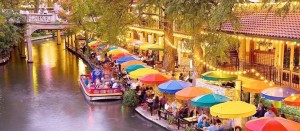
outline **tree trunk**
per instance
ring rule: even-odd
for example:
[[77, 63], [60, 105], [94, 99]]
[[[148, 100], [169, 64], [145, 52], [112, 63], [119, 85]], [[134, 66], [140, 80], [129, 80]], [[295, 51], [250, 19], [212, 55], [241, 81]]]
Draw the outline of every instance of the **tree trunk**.
[[168, 44], [170, 44], [174, 45], [173, 27], [173, 22], [172, 20], [168, 20], [170, 21], [164, 23], [164, 28], [165, 38], [164, 36], [165, 41], [164, 48], [163, 65], [163, 69], [165, 69], [167, 71], [174, 71], [175, 69], [175, 57], [177, 52], [176, 49], [175, 49]]
[[[203, 50], [200, 44], [198, 43], [194, 43], [193, 49], [193, 53], [194, 55], [192, 56], [193, 62], [193, 75], [194, 73], [193, 78], [193, 86], [196, 86], [196, 77], [197, 79], [200, 75], [201, 76], [202, 73], [204, 73], [203, 70], [203, 64], [199, 62], [201, 61], [199, 60], [203, 60]], [[198, 59], [199, 58], [201, 59]]]
[[34, 2], [35, 6], [34, 4], [35, 8], [35, 13], [38, 13], [39, 10], [40, 0], [34, 0], [35, 4]]

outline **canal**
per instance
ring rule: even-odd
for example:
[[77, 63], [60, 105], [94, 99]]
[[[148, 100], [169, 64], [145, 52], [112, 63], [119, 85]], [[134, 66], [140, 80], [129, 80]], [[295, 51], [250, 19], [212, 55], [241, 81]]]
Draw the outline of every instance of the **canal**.
[[12, 58], [9, 63], [0, 67], [0, 131], [142, 131], [160, 131], [165, 130], [160, 127], [148, 121], [134, 112], [124, 109], [120, 101], [110, 101], [91, 103], [85, 100], [83, 95], [80, 90], [78, 81], [79, 75], [88, 72], [87, 65], [80, 59], [73, 55], [64, 48], [64, 45], [56, 45], [54, 40], [35, 41], [33, 47], [33, 59], [34, 63], [28, 65], [25, 60], [20, 58], [17, 51], [12, 52]]

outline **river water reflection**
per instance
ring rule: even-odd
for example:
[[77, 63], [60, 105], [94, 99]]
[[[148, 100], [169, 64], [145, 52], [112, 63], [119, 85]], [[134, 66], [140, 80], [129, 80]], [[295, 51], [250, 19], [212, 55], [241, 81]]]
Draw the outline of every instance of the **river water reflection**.
[[164, 129], [146, 120], [134, 112], [128, 111], [121, 106], [121, 101], [111, 101], [92, 103], [87, 102], [80, 91], [78, 79], [80, 74], [84, 74], [88, 69], [81, 59], [79, 59], [64, 49], [64, 45], [56, 45], [53, 40], [34, 42], [33, 51], [34, 63], [28, 65], [24, 59], [19, 58], [18, 51], [13, 52], [12, 59], [8, 64], [0, 67], [0, 131], [138, 131], [142, 130], [147, 131], [160, 131]]

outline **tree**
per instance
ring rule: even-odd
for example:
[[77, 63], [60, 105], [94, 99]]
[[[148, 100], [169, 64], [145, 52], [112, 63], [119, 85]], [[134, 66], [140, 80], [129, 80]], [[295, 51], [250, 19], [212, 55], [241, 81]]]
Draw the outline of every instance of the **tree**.
[[134, 18], [128, 11], [130, 7], [130, 2], [127, 0], [70, 0], [62, 4], [63, 7], [67, 12], [70, 11], [69, 16], [68, 13], [66, 19], [75, 25], [71, 27], [73, 31], [74, 30], [78, 32], [82, 30], [89, 33], [93, 36], [100, 36], [101, 40], [106, 42], [110, 44], [117, 45], [121, 44], [125, 39], [125, 35], [128, 29], [128, 25], [132, 25]]
[[135, 91], [131, 89], [127, 91], [126, 91], [123, 98], [123, 104], [124, 106], [132, 108], [137, 106], [139, 101], [138, 98], [138, 97]]
[[11, 47], [19, 42], [21, 38], [21, 36], [20, 32], [23, 32], [18, 27], [14, 25], [14, 22], [21, 22], [25, 19], [17, 13], [13, 13], [15, 12], [12, 10], [2, 10], [3, 8], [2, 3], [0, 3], [0, 55], [7, 55], [10, 48]]
[[[228, 50], [233, 48], [237, 49], [238, 44], [238, 40], [230, 37], [225, 33], [220, 32], [223, 22], [230, 22], [234, 26], [235, 30], [239, 30], [239, 16], [246, 11], [250, 9], [248, 6], [249, 1], [223, 0], [142, 0], [138, 3], [141, 8], [141, 12], [146, 9], [153, 6], [154, 7], [163, 10], [163, 14], [162, 19], [163, 22], [170, 21], [174, 21], [175, 26], [183, 30], [187, 33], [192, 35], [192, 39], [187, 46], [189, 47], [192, 53], [191, 56], [193, 60], [194, 67], [197, 69], [198, 73], [202, 73], [202, 65], [199, 60], [204, 60], [210, 63], [215, 65], [219, 62], [229, 61], [228, 60], [229, 55]], [[264, 3], [259, 5], [256, 10], [262, 10], [265, 8], [269, 10], [274, 10], [279, 14], [287, 12], [291, 9], [298, 9], [299, 5], [293, 7], [291, 3], [292, 0], [287, 0], [287, 3], [282, 3], [268, 4], [266, 0], [264, 0]], [[168, 56], [175, 56], [172, 52], [168, 51], [164, 54]], [[164, 27], [165, 32], [169, 32], [170, 32], [168, 28]], [[168, 33], [166, 33], [166, 38], [171, 38]], [[170, 61], [168, 59], [164, 59], [165, 63]], [[238, 4], [245, 4], [242, 6]]]

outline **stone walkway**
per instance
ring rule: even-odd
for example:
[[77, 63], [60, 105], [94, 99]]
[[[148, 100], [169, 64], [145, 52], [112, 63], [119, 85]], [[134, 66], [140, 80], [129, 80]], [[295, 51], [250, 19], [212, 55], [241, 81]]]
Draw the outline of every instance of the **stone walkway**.
[[172, 131], [182, 131], [186, 130], [182, 128], [182, 127], [178, 130], [177, 125], [170, 125], [167, 120], [161, 119], [159, 121], [159, 118], [157, 114], [155, 114], [151, 116], [150, 112], [146, 110], [145, 111], [142, 107], [138, 106], [140, 107], [135, 108], [136, 112], [140, 114], [142, 116], [148, 120], [152, 121], [152, 122], [157, 124], [163, 127], [168, 130]]

